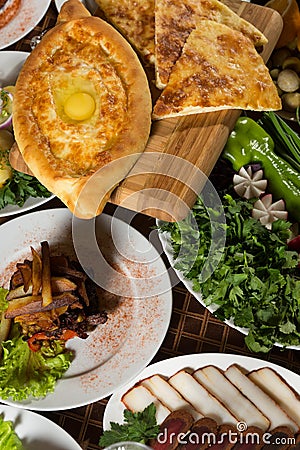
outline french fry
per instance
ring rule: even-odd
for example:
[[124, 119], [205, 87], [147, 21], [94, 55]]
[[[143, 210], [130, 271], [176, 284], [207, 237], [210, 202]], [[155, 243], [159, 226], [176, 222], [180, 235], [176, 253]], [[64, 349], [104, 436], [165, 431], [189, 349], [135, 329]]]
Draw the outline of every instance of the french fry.
[[50, 258], [50, 252], [49, 245], [47, 241], [43, 241], [41, 244], [42, 262], [42, 302], [43, 306], [46, 306], [52, 303], [52, 296], [51, 281]]
[[17, 265], [18, 271], [19, 269], [22, 275], [24, 286], [24, 292], [26, 293], [31, 285], [32, 275], [32, 271], [31, 267], [29, 263], [23, 262], [25, 263], [18, 263]]
[[33, 257], [32, 264], [32, 294], [34, 295], [38, 295], [40, 291], [41, 287], [42, 279], [42, 262], [40, 256], [33, 247], [31, 247], [32, 259]]

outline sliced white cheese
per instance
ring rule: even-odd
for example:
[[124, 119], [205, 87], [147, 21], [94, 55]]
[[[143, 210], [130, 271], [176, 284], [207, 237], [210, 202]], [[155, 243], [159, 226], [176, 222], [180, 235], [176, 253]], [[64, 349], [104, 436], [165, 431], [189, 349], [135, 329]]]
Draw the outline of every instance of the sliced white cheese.
[[186, 401], [164, 378], [159, 375], [154, 375], [150, 377], [141, 381], [142, 386], [143, 386], [150, 390], [152, 394], [158, 398], [166, 407], [172, 411], [183, 409], [188, 411], [192, 415], [195, 420], [197, 420], [203, 417], [203, 415], [194, 409], [191, 404]]
[[219, 425], [223, 423], [236, 425], [237, 421], [236, 417], [230, 413], [228, 409], [214, 396], [203, 386], [189, 373], [185, 370], [181, 370], [168, 379], [168, 381], [194, 408], [206, 417], [214, 419]]
[[254, 382], [244, 374], [238, 366], [232, 365], [223, 373], [246, 397], [255, 404], [260, 411], [270, 420], [270, 429], [272, 429], [281, 426], [287, 426], [295, 433], [297, 432], [299, 427], [273, 399], [267, 394]]
[[136, 412], [141, 412], [148, 406], [152, 403], [154, 403], [156, 407], [156, 419], [158, 424], [162, 423], [166, 417], [170, 414], [170, 410], [163, 405], [148, 389], [141, 385], [137, 385], [125, 393], [122, 397], [122, 402], [129, 411]]
[[256, 426], [260, 428], [264, 431], [268, 429], [270, 424], [269, 420], [259, 411], [257, 407], [236, 388], [224, 375], [217, 367], [210, 366], [194, 371], [193, 376], [225, 405], [238, 420], [240, 422], [246, 422], [247, 427]]
[[285, 410], [288, 415], [297, 423], [298, 427], [300, 427], [300, 395], [295, 392], [293, 388], [292, 388], [284, 381], [282, 377], [278, 375], [275, 371], [270, 368], [265, 367], [249, 373], [248, 377], [254, 382], [276, 402], [281, 408]]

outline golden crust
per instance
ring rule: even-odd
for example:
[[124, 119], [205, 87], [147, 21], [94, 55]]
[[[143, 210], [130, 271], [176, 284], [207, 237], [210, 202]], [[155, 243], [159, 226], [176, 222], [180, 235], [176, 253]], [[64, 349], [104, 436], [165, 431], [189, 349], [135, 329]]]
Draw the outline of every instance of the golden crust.
[[95, 0], [109, 22], [118, 29], [133, 46], [139, 54], [143, 57], [146, 62], [154, 63], [154, 56], [155, 50], [154, 46], [155, 22], [154, 18], [155, 0], [135, 0], [133, 3], [132, 0]]
[[163, 89], [167, 84], [173, 66], [179, 57], [183, 47], [191, 31], [196, 28], [202, 20], [206, 19], [225, 24], [231, 28], [240, 31], [252, 41], [255, 46], [261, 46], [267, 44], [267, 39], [257, 28], [247, 21], [240, 17], [228, 7], [217, 0], [186, 0], [179, 2], [176, 0], [156, 0], [155, 13], [155, 52], [156, 84], [158, 88]]
[[[90, 218], [100, 214], [112, 190], [127, 174], [145, 147], [149, 136], [151, 123], [151, 98], [146, 76], [135, 53], [123, 37], [107, 23], [96, 17], [88, 17], [60, 24], [48, 32], [40, 43], [29, 56], [22, 69], [16, 84], [13, 118], [16, 141], [26, 163], [35, 176], [52, 192], [60, 198], [77, 217]], [[66, 117], [62, 106], [66, 95], [76, 92], [79, 88], [93, 95], [96, 106], [95, 111], [91, 118], [78, 123]]]
[[89, 12], [81, 2], [77, 0], [69, 0], [64, 3], [63, 4], [59, 12], [57, 19], [57, 24], [69, 21], [71, 20], [83, 18], [91, 16], [90, 12]]
[[158, 119], [169, 117], [227, 109], [261, 110], [276, 110], [281, 109], [281, 102], [277, 90], [261, 57], [257, 52], [252, 42], [239, 31], [233, 30], [226, 25], [204, 19], [198, 28], [192, 31], [171, 73], [168, 84], [155, 104], [153, 112], [153, 119]]

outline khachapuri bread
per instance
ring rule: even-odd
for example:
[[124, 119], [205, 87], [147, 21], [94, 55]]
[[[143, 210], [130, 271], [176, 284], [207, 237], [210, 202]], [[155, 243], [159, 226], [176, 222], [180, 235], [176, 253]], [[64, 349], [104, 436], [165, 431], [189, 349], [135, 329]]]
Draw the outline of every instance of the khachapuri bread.
[[90, 218], [100, 214], [112, 191], [127, 174], [145, 148], [150, 132], [152, 103], [147, 78], [136, 54], [126, 40], [111, 26], [100, 18], [89, 16], [65, 21], [65, 16], [70, 17], [65, 11], [59, 17], [59, 24], [47, 33], [29, 56], [24, 65], [17, 80], [14, 101], [13, 122], [16, 141], [25, 162], [33, 173], [45, 186], [65, 203], [76, 216], [83, 218]]

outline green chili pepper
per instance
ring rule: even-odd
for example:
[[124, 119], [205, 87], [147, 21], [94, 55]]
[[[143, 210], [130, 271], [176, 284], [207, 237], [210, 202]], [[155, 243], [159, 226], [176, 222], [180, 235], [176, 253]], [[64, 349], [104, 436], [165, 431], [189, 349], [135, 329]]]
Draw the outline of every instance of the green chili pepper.
[[240, 117], [237, 121], [235, 126], [229, 137], [223, 152], [222, 156], [231, 162], [234, 170], [238, 171], [243, 166], [254, 163], [260, 163], [264, 171], [265, 178], [268, 180], [269, 188], [275, 199], [284, 199], [287, 209], [296, 221], [300, 221], [300, 173], [295, 170], [284, 160], [274, 153], [274, 142], [270, 135], [266, 133], [264, 129], [253, 120], [247, 117]]

